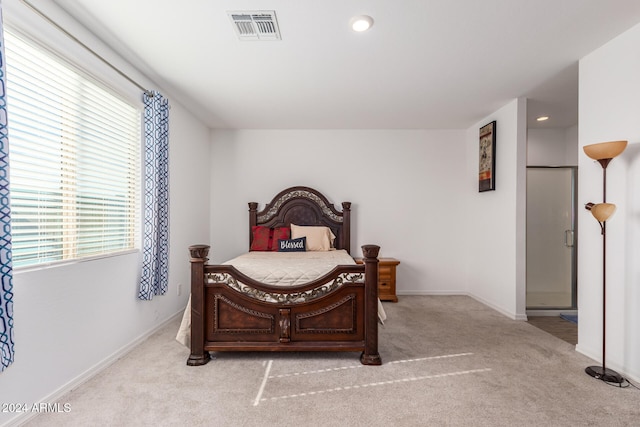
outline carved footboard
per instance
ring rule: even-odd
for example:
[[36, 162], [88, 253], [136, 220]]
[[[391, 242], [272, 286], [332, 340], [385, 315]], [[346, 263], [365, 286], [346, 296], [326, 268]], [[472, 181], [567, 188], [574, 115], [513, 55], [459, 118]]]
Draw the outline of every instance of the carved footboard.
[[230, 265], [206, 265], [209, 246], [197, 245], [191, 247], [191, 353], [187, 365], [203, 365], [210, 360], [208, 351], [362, 351], [361, 362], [368, 365], [381, 365], [381, 360], [378, 351], [378, 291], [377, 284], [379, 247], [374, 245], [363, 245], [364, 265], [340, 265], [322, 277], [307, 284], [290, 288], [276, 287], [260, 283], [246, 276]]

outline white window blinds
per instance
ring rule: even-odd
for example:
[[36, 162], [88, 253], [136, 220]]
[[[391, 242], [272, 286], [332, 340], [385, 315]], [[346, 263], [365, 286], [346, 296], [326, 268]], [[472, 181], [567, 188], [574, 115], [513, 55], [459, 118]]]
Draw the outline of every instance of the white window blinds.
[[58, 57], [29, 41], [9, 31], [5, 31], [8, 113], [10, 150], [10, 186], [12, 217], [13, 261], [15, 267], [88, 257], [130, 249], [135, 245], [138, 220], [139, 192], [140, 110], [109, 91]]

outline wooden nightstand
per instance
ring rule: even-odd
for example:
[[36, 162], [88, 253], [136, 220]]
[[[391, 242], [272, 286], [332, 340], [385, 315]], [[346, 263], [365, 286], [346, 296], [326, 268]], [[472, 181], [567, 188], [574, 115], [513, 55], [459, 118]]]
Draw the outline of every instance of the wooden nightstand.
[[[398, 300], [396, 293], [396, 266], [400, 264], [400, 261], [394, 258], [379, 258], [378, 290], [379, 300], [397, 302]], [[356, 263], [361, 264], [363, 263], [362, 258], [355, 258]]]

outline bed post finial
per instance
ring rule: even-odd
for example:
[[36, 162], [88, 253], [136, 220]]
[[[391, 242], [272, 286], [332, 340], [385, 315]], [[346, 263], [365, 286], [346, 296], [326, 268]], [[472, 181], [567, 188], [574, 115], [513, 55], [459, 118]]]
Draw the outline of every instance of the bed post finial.
[[375, 314], [378, 310], [378, 255], [381, 247], [374, 245], [364, 245], [362, 248], [364, 258], [365, 270], [365, 329], [366, 333], [365, 340], [365, 348], [360, 359], [362, 364], [369, 365], [381, 365], [382, 361], [378, 351], [378, 319]]
[[201, 244], [199, 245], [195, 245], [189, 246], [189, 250], [191, 258], [191, 261], [204, 260], [205, 264], [208, 259], [207, 257], [209, 252], [210, 246], [208, 245]]
[[204, 267], [208, 259], [209, 245], [191, 245], [189, 249], [191, 257], [191, 344], [191, 352], [186, 365], [193, 366], [203, 365], [209, 362], [210, 358], [208, 351], [204, 352], [204, 311], [205, 304], [204, 297]]
[[362, 247], [363, 255], [366, 261], [367, 258], [375, 258], [375, 262], [378, 262], [377, 258], [379, 254], [380, 248], [380, 246], [374, 245], [363, 245]]

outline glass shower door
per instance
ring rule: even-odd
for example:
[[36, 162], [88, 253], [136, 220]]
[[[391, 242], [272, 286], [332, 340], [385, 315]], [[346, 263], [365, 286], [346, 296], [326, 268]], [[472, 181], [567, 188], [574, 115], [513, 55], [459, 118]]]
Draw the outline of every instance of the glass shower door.
[[576, 309], [576, 273], [575, 210], [575, 187], [576, 167], [528, 167], [527, 172], [527, 244], [526, 302], [527, 309]]

